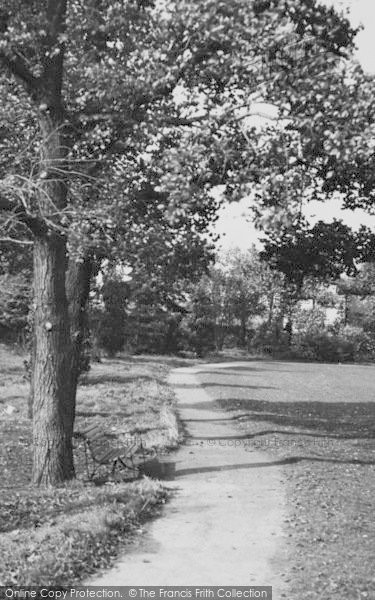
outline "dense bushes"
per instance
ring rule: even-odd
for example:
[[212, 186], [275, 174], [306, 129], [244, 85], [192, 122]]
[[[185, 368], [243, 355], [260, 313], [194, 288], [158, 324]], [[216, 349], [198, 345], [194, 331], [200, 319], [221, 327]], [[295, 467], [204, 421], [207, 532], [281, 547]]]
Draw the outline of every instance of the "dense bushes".
[[[370, 319], [360, 326], [344, 325], [339, 315], [335, 322], [327, 323], [327, 315], [323, 307], [305, 309], [296, 304], [288, 320], [284, 318], [267, 323], [260, 323], [251, 341], [251, 350], [278, 358], [328, 362], [350, 362], [371, 361], [375, 360], [375, 321]], [[292, 334], [287, 330], [286, 323], [291, 319], [292, 323]]]
[[352, 362], [375, 359], [375, 335], [370, 332], [365, 332], [361, 328], [346, 326], [338, 330], [334, 328], [319, 331], [315, 330], [309, 330], [302, 334], [296, 336], [291, 348], [291, 353], [293, 357], [309, 360], [314, 360], [328, 362]]
[[283, 330], [283, 324], [276, 320], [270, 324], [268, 323], [261, 323], [255, 330], [249, 345], [249, 350], [257, 353], [259, 352], [268, 355], [275, 355], [288, 351], [288, 334]]
[[20, 273], [16, 275], [10, 274], [4, 274], [0, 276], [0, 338], [2, 342], [24, 342], [27, 334], [27, 330], [31, 297], [31, 290], [30, 281], [26, 274]]
[[293, 356], [309, 360], [314, 360], [326, 362], [342, 362], [346, 360], [354, 361], [354, 348], [350, 341], [344, 339], [340, 336], [327, 331], [318, 332], [314, 331], [308, 332], [300, 336], [293, 344], [291, 350]]
[[158, 354], [175, 354], [184, 349], [183, 338], [183, 334], [181, 326], [182, 314], [177, 312], [162, 310], [160, 307], [154, 306], [141, 305], [130, 311], [125, 320], [125, 333], [126, 347], [131, 351], [137, 354], [143, 353]]
[[[252, 250], [245, 254], [231, 253], [196, 282], [176, 282], [172, 294], [168, 285], [160, 288], [152, 281], [123, 279], [123, 274], [107, 272], [91, 295], [90, 329], [85, 340], [82, 371], [87, 370], [90, 358], [100, 357], [101, 350], [111, 357], [124, 349], [134, 353], [173, 354], [187, 353], [202, 357], [210, 353], [233, 348], [274, 357], [328, 362], [367, 361], [375, 360], [375, 294], [353, 296], [353, 290], [346, 281], [345, 295], [340, 287], [311, 281], [300, 291], [287, 284], [282, 277], [260, 262], [256, 252]], [[0, 304], [0, 333], [5, 341], [15, 341], [26, 328], [30, 298], [30, 288], [27, 277], [21, 274], [0, 276], [1, 299]]]

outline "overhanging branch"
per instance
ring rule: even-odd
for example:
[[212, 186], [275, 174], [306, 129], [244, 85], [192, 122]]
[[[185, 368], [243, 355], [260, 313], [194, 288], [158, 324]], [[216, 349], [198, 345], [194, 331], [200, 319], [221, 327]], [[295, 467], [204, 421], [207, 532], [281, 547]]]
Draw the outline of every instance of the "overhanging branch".
[[38, 216], [33, 215], [28, 212], [24, 205], [0, 195], [0, 211], [11, 213], [17, 218], [18, 222], [23, 224], [36, 236], [46, 235], [48, 233], [49, 229], [44, 219]]
[[5, 237], [0, 237], [0, 243], [13, 243], [13, 244], [26, 246], [27, 245], [32, 245], [35, 243], [31, 240], [25, 240], [17, 239], [7, 236]]
[[26, 86], [30, 92], [35, 92], [38, 87], [40, 82], [39, 78], [35, 77], [28, 67], [26, 63], [21, 56], [16, 54], [12, 57], [8, 56], [7, 54], [0, 50], [0, 61], [10, 72], [12, 74], [23, 82]]

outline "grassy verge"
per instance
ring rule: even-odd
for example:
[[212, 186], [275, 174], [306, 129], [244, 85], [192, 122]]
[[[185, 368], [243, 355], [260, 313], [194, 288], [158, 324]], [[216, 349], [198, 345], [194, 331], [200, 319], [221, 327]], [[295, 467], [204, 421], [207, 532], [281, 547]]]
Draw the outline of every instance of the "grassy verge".
[[[62, 585], [69, 586], [96, 570], [110, 565], [112, 560], [135, 535], [142, 533], [142, 525], [146, 519], [157, 514], [167, 495], [160, 483], [145, 479], [135, 483], [121, 483], [111, 486], [96, 487], [73, 484], [53, 491], [44, 490], [38, 494], [30, 489], [26, 495], [10, 499], [2, 505], [2, 521], [5, 516], [5, 526], [0, 539], [1, 573], [1, 585]], [[6, 519], [6, 513], [11, 513], [11, 519]]]
[[[0, 470], [2, 482], [0, 492], [0, 584], [70, 585], [99, 568], [109, 565], [120, 549], [142, 531], [142, 523], [158, 512], [166, 499], [166, 492], [161, 484], [146, 477], [137, 481], [108, 482], [101, 486], [87, 480], [82, 449], [76, 448], [77, 479], [68, 485], [55, 489], [34, 489], [30, 484], [31, 462], [31, 425], [26, 413], [27, 384], [23, 379], [22, 357], [0, 346], [0, 441]], [[179, 434], [174, 411], [174, 396], [166, 381], [166, 375], [175, 362], [156, 357], [152, 359], [139, 357], [108, 360], [94, 366], [81, 385], [78, 393], [76, 428], [81, 429], [95, 423], [116, 438], [117, 443], [128, 436], [141, 434], [147, 449], [163, 452], [178, 445]]]
[[343, 598], [374, 599], [375, 579], [373, 568], [375, 557], [375, 523], [373, 517], [375, 490], [375, 456], [373, 404], [369, 402], [335, 408], [333, 404], [316, 403], [294, 404], [234, 399], [218, 401], [238, 422], [251, 447], [270, 453], [283, 467], [285, 476], [289, 511], [285, 525], [289, 551], [289, 572], [284, 575], [290, 589], [288, 600], [339, 600]]

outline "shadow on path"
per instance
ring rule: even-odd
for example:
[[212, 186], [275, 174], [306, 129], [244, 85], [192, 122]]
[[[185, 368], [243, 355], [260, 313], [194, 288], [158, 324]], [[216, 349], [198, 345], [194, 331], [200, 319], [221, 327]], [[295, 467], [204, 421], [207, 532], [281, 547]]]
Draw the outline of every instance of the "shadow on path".
[[[360, 439], [369, 440], [375, 440], [375, 435], [370, 435], [366, 436], [362, 434], [359, 439], [358, 435], [336, 434], [328, 434], [312, 432], [284, 430], [271, 429], [269, 430], [264, 430], [254, 433], [240, 435], [226, 436], [202, 437], [204, 436], [191, 436], [187, 435], [187, 440], [197, 440], [201, 441], [220, 440], [238, 439], [239, 440], [254, 439], [260, 436], [277, 435], [284, 435], [297, 437], [298, 436], [303, 436], [315, 438], [346, 440], [356, 440]], [[202, 423], [216, 421], [234, 421], [231, 419], [213, 419], [211, 420], [204, 420], [198, 421]]]
[[340, 465], [357, 465], [362, 466], [371, 465], [375, 465], [375, 461], [369, 461], [357, 459], [345, 460], [318, 457], [304, 456], [295, 456], [274, 461], [263, 462], [241, 463], [237, 464], [208, 466], [195, 468], [188, 468], [175, 471], [175, 478], [192, 474], [201, 473], [206, 473], [224, 471], [228, 471], [240, 469], [248, 469], [289, 465], [299, 463], [303, 461], [331, 463]]
[[173, 386], [176, 388], [183, 389], [188, 389], [207, 388], [215, 387], [224, 388], [230, 387], [234, 388], [249, 389], [255, 390], [257, 389], [270, 390], [277, 390], [278, 388], [274, 386], [250, 385], [236, 384], [228, 383], [227, 381], [224, 383], [218, 383], [204, 382], [199, 384], [182, 384]]

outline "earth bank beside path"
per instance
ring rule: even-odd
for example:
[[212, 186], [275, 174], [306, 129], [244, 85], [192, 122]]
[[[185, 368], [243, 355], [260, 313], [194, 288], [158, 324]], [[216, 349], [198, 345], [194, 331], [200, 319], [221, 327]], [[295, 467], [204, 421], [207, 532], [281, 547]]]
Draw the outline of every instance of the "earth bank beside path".
[[175, 464], [175, 476], [168, 484], [174, 494], [162, 516], [149, 526], [145, 535], [114, 568], [102, 576], [90, 581], [90, 585], [199, 585], [273, 585], [275, 600], [286, 596], [281, 575], [284, 569], [283, 560], [285, 553], [282, 525], [285, 514], [284, 492], [280, 467], [259, 452], [243, 444], [236, 426], [223, 411], [214, 406], [209, 396], [197, 383], [196, 374], [205, 369], [221, 369], [219, 364], [173, 370], [170, 380], [177, 394], [179, 415], [185, 429], [186, 443], [170, 458]]
[[[0, 581], [1, 585], [32, 586], [72, 586], [90, 574], [110, 564], [139, 533], [145, 521], [155, 516], [167, 498], [161, 483], [147, 478], [133, 482], [110, 478], [110, 466], [103, 467], [94, 481], [89, 480], [84, 449], [81, 444], [75, 444], [76, 479], [58, 488], [36, 488], [30, 485], [32, 446], [31, 420], [27, 417], [28, 385], [24, 378], [24, 355], [11, 348], [0, 344], [0, 530]], [[169, 372], [168, 361], [163, 357], [138, 357], [121, 356], [93, 365], [78, 389], [76, 429], [81, 430], [93, 425], [100, 426], [114, 444], [122, 445], [134, 436], [141, 435], [148, 454], [154, 449], [159, 452], [177, 444], [179, 434], [174, 412], [175, 397], [165, 378]], [[103, 482], [109, 478], [108, 485], [98, 485]], [[89, 472], [94, 466], [89, 459]]]

